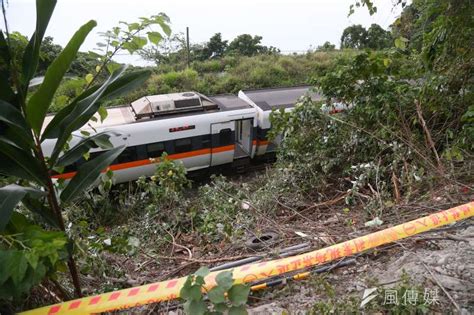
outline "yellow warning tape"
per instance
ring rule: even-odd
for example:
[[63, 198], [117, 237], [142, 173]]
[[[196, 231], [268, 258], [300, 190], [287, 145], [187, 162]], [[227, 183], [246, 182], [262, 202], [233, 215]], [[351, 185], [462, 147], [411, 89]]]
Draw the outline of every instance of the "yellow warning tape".
[[[233, 268], [233, 275], [236, 283], [245, 283], [268, 278], [289, 272], [325, 263], [358, 253], [373, 248], [461, 220], [474, 216], [474, 201], [469, 203], [414, 220], [364, 236], [325, 248], [295, 256]], [[154, 283], [141, 286], [83, 298], [27, 311], [20, 314], [86, 314], [125, 309], [137, 306], [171, 300], [178, 298], [182, 286], [185, 281], [186, 277]], [[216, 271], [206, 277], [206, 288], [209, 289], [215, 286], [215, 276], [222, 271]]]

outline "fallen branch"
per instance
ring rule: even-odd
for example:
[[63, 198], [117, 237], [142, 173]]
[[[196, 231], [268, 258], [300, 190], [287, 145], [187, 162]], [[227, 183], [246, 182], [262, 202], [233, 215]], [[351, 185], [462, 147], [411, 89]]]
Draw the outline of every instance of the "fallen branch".
[[50, 278], [49, 280], [53, 285], [56, 289], [57, 290], [58, 290], [61, 295], [62, 300], [71, 300], [72, 298], [70, 294], [64, 289], [58, 281]]
[[145, 252], [143, 252], [143, 254], [151, 258], [156, 259], [177, 260], [181, 260], [195, 263], [206, 264], [211, 264], [221, 262], [232, 261], [250, 257], [254, 257], [256, 255], [242, 255], [238, 256], [224, 257], [212, 259], [199, 259], [183, 257], [176, 256], [176, 257], [167, 256], [159, 255], [152, 255]]
[[399, 185], [399, 181], [394, 171], [392, 171], [392, 177], [391, 177], [394, 189], [394, 191], [395, 199], [397, 204], [400, 203], [401, 197]]
[[169, 231], [165, 229], [165, 231], [169, 234], [172, 239], [172, 244], [173, 246], [172, 253], [174, 253], [174, 248], [175, 246], [185, 250], [188, 252], [189, 258], [190, 259], [191, 259], [193, 255], [192, 256], [192, 251], [187, 247], [183, 245], [176, 243], [175, 238]]
[[59, 303], [63, 301], [58, 295], [51, 290], [47, 288], [47, 287], [42, 284], [40, 284], [39, 287], [55, 300], [56, 303]]
[[348, 192], [333, 199], [320, 203], [314, 204], [300, 211], [297, 211], [297, 210], [287, 206], [277, 200], [276, 199], [277, 203], [286, 208], [289, 209], [293, 210], [295, 213], [292, 215], [286, 218], [285, 221], [286, 222], [292, 219], [297, 216], [301, 216], [305, 219], [308, 219], [302, 215], [303, 213], [311, 210], [318, 207], [325, 206], [330, 206], [335, 204], [344, 199], [348, 196]]
[[194, 264], [196, 264], [196, 262], [191, 262], [184, 264], [177, 268], [161, 276], [160, 278], [164, 280], [170, 277], [174, 276], [184, 269]]
[[433, 152], [435, 156], [438, 166], [439, 169], [442, 174], [445, 174], [444, 168], [443, 164], [442, 164], [439, 156], [437, 150], [436, 150], [434, 141], [432, 139], [431, 134], [427, 126], [422, 114], [421, 104], [417, 101], [415, 101], [416, 108], [417, 114], [421, 124], [427, 140], [428, 144], [428, 145]]
[[144, 281], [142, 280], [127, 278], [120, 278], [105, 276], [103, 276], [103, 279], [99, 279], [95, 277], [90, 275], [85, 275], [87, 276], [82, 276], [82, 280], [83, 279], [97, 283], [99, 282], [103, 282], [103, 280], [109, 281], [115, 283], [126, 284], [130, 286], [134, 286], [139, 285]]

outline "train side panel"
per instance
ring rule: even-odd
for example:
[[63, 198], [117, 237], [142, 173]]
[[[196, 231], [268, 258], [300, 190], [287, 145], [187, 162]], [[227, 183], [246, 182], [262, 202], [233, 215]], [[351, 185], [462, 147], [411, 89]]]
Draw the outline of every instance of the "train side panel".
[[[232, 163], [234, 159], [235, 137], [235, 120], [244, 119], [255, 121], [256, 117], [254, 109], [250, 109], [222, 112], [218, 112], [193, 116], [154, 120], [103, 128], [96, 128], [97, 132], [108, 131], [116, 134], [109, 139], [115, 147], [123, 145], [127, 147], [118, 160], [113, 162], [109, 169], [114, 171], [116, 183], [134, 180], [141, 176], [151, 176], [154, 172], [162, 152], [167, 152], [170, 159], [182, 162], [188, 171], [193, 171], [220, 165]], [[44, 152], [47, 156], [51, 154], [56, 140], [47, 140], [43, 145]], [[74, 169], [52, 177], [68, 179], [73, 177], [78, 166]], [[74, 146], [82, 139], [79, 131], [74, 134], [70, 146]], [[153, 155], [150, 151], [150, 147], [161, 145], [162, 150]], [[91, 149], [91, 156], [100, 152], [100, 149]], [[85, 129], [92, 134], [92, 130]], [[130, 156], [129, 160], [124, 158]]]

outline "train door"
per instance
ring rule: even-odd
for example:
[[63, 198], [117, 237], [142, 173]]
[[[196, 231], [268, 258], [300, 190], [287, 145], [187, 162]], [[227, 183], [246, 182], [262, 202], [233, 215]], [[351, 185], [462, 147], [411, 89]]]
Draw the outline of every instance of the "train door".
[[212, 166], [225, 164], [232, 163], [234, 156], [234, 147], [235, 138], [234, 140], [235, 124], [233, 120], [228, 122], [217, 123], [211, 124], [211, 160], [210, 165]]
[[235, 150], [234, 155], [235, 159], [252, 156], [253, 140], [252, 142], [253, 119], [244, 119], [240, 120], [235, 120]]

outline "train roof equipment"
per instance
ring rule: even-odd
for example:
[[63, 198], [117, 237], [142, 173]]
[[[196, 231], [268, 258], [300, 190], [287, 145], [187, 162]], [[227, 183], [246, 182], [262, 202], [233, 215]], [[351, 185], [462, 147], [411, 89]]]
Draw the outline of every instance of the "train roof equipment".
[[147, 118], [151, 118], [163, 115], [167, 115], [176, 113], [200, 111], [214, 110], [218, 109], [218, 105], [207, 97], [199, 93], [190, 91], [192, 92], [177, 93], [163, 94], [159, 95], [145, 96], [135, 101], [130, 104], [131, 109], [137, 119]]

